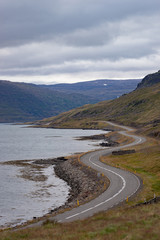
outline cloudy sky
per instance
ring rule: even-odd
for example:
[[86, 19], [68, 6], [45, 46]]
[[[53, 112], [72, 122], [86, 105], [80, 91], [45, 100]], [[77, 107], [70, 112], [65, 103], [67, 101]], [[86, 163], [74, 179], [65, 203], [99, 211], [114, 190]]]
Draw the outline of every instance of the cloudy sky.
[[43, 82], [49, 83], [54, 82], [74, 82], [106, 78], [111, 79], [141, 78], [148, 74], [156, 71], [160, 69], [160, 0], [75, 0], [0, 0], [0, 79], [6, 80], [32, 82], [38, 83]]

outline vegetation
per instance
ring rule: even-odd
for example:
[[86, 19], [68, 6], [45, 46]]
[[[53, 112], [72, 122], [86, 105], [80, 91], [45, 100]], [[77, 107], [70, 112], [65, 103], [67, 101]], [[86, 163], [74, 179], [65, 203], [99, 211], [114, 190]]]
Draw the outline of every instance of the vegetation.
[[101, 80], [98, 80], [82, 82], [71, 84], [58, 84], [50, 86], [47, 87], [49, 87], [64, 93], [77, 93], [82, 94], [86, 96], [94, 97], [97, 101], [97, 102], [105, 100], [109, 100], [117, 98], [117, 97], [130, 92], [136, 88], [138, 83], [140, 82], [140, 79], [130, 80], [112, 80], [105, 79]]
[[138, 175], [143, 179], [143, 185], [144, 183], [143, 191], [138, 196], [137, 201], [142, 202], [144, 202], [144, 199], [148, 200], [152, 198], [153, 198], [154, 195], [159, 196], [160, 196], [160, 154], [159, 141], [154, 139], [148, 139], [148, 141], [142, 145], [138, 146], [135, 147], [136, 151], [135, 153], [123, 155], [113, 155], [101, 157], [101, 161], [105, 162], [107, 164], [136, 173]]
[[[17, 240], [21, 239], [30, 240], [40, 240], [44, 239], [49, 240], [53, 239], [72, 240], [89, 240], [87, 239], [101, 240], [160, 240], [160, 234], [159, 230], [160, 226], [160, 202], [155, 204], [137, 206], [137, 203], [142, 203], [156, 195], [160, 195], [160, 140], [157, 138], [148, 138], [146, 142], [135, 147], [135, 153], [118, 156], [114, 155], [102, 157], [101, 160], [111, 165], [128, 170], [135, 173], [143, 179], [143, 187], [141, 191], [135, 198], [129, 199], [129, 201], [122, 205], [106, 212], [99, 213], [85, 220], [62, 224], [47, 221], [43, 226], [31, 229], [21, 230], [15, 232], [5, 231], [0, 233], [0, 240]], [[106, 127], [105, 119], [119, 122], [123, 124], [130, 125], [139, 127], [137, 132], [151, 135], [155, 137], [159, 136], [160, 126], [160, 83], [154, 83], [147, 87], [139, 87], [133, 92], [113, 101], [103, 102], [93, 105], [87, 105], [60, 115], [56, 117], [44, 120], [39, 122], [40, 126], [59, 127], [78, 127], [99, 128]], [[115, 132], [111, 133], [112, 139], [116, 139], [122, 144], [127, 141], [126, 137], [122, 137]]]
[[[100, 80], [98, 81], [94, 81], [82, 83], [70, 84], [44, 85], [39, 85], [23, 83], [15, 83], [7, 81], [0, 81], [0, 122], [20, 122], [37, 120], [52, 116], [58, 115], [60, 113], [83, 105], [89, 103], [95, 103], [104, 99], [112, 99], [123, 94], [128, 92], [134, 89], [139, 81], [127, 80], [124, 85], [122, 81]], [[107, 82], [107, 86], [104, 86], [104, 82]]]
[[[152, 136], [160, 137], [160, 77], [159, 82], [155, 84], [153, 80], [153, 74], [151, 78], [151, 84], [148, 80], [149, 87], [139, 87], [134, 91], [128, 94], [126, 94], [116, 99], [108, 101], [104, 101], [96, 104], [88, 105], [74, 109], [68, 112], [64, 113], [52, 118], [41, 120], [43, 121], [38, 122], [39, 125], [47, 127], [69, 127], [90, 128], [98, 128], [96, 121], [100, 121], [108, 120], [117, 122], [125, 125], [129, 125], [135, 127], [141, 128], [141, 132], [145, 133]], [[155, 76], [157, 77], [157, 73]]]
[[158, 72], [151, 74], [147, 75], [138, 85], [138, 88], [151, 86], [155, 84], [160, 82], [160, 69]]
[[159, 240], [160, 214], [160, 204], [147, 206], [134, 208], [119, 208], [115, 210], [110, 211], [107, 213], [101, 213], [92, 217], [92, 218], [82, 221], [73, 222], [72, 224], [60, 224], [48, 222], [41, 228], [22, 230], [17, 232], [7, 233], [0, 233], [1, 240], [23, 240], [21, 239], [30, 240], [43, 240], [41, 239], [50, 240], [87, 240], [91, 239], [98, 240], [121, 240], [119, 239], [128, 240]]
[[[160, 193], [159, 171], [160, 167], [160, 158], [159, 141], [157, 140], [150, 139], [145, 143], [136, 147], [136, 153], [119, 156], [111, 156], [103, 157], [102, 160], [109, 164], [135, 172], [143, 179], [143, 188], [139, 194], [133, 199], [129, 199], [129, 202], [122, 205], [111, 210], [94, 215], [94, 216], [82, 221], [78, 221], [71, 223], [67, 223], [61, 224], [54, 222], [47, 221], [43, 226], [30, 229], [19, 230], [15, 232], [9, 231], [4, 231], [0, 232], [0, 240], [17, 240], [21, 239], [30, 240], [40, 240], [44, 239], [49, 240], [55, 239], [70, 240], [87, 240], [91, 239], [100, 240], [121, 240], [119, 239], [128, 240], [158, 240], [160, 236], [159, 230], [160, 226], [160, 203], [148, 205], [136, 206], [137, 203], [143, 202], [148, 199], [153, 198], [154, 194], [159, 195]], [[126, 141], [126, 137], [121, 139], [117, 133], [111, 133], [117, 137], [120, 142]]]
[[92, 98], [78, 94], [63, 94], [53, 89], [43, 88], [37, 85], [32, 84], [20, 83], [14, 83], [6, 81], [0, 81], [0, 122], [18, 122], [31, 121], [39, 119], [43, 119], [44, 117], [48, 117], [56, 115], [62, 112], [76, 107], [81, 106], [87, 103], [93, 103], [97, 102]]

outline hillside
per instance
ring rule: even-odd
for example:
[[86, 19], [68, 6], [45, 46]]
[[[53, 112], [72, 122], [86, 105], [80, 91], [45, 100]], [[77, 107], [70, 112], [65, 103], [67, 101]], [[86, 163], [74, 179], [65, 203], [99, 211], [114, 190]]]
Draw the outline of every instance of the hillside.
[[151, 86], [160, 82], [160, 69], [158, 72], [151, 74], [147, 75], [138, 85], [137, 88], [146, 87], [147, 87]]
[[87, 103], [94, 103], [97, 101], [90, 97], [82, 95], [76, 93], [72, 94], [61, 93], [52, 89], [48, 89], [42, 88], [38, 85], [23, 83], [15, 83], [7, 81], [0, 81], [0, 122], [14, 122], [31, 121], [35, 120], [42, 119], [46, 117], [54, 116], [60, 113], [76, 107], [81, 106]]
[[114, 100], [106, 101], [91, 105], [87, 105], [62, 114], [56, 117], [44, 120], [38, 124], [45, 127], [46, 123], [48, 127], [76, 127], [83, 128], [87, 127], [92, 128], [96, 128], [98, 127], [94, 121], [99, 120], [108, 120], [117, 122], [122, 124], [127, 125], [138, 127], [143, 131], [153, 136], [160, 136], [160, 78], [158, 83], [154, 83], [153, 76], [150, 79], [150, 87], [139, 87], [134, 91], [128, 94], [126, 94]]
[[56, 90], [65, 93], [69, 94], [74, 93], [82, 94], [86, 96], [94, 97], [95, 98], [97, 102], [105, 100], [109, 100], [114, 99], [126, 93], [128, 93], [135, 89], [137, 85], [140, 81], [140, 79], [124, 80], [114, 80], [103, 79], [99, 80], [89, 81], [70, 84], [58, 84], [52, 85], [46, 86], [48, 85], [42, 85], [42, 87], [43, 87]]
[[[143, 180], [143, 187], [134, 198], [127, 198], [125, 203], [108, 210], [104, 211], [84, 220], [67, 223], [59, 223], [46, 218], [46, 222], [42, 226], [34, 228], [27, 228], [12, 230], [0, 231], [0, 239], [4, 240], [9, 239], [15, 240], [22, 239], [28, 240], [53, 239], [57, 240], [62, 239], [68, 239], [72, 240], [83, 239], [101, 239], [99, 240], [110, 239], [114, 240], [121, 239], [135, 239], [158, 240], [160, 236], [159, 230], [160, 226], [160, 202], [158, 201], [160, 194], [160, 184], [159, 175], [160, 163], [159, 159], [160, 155], [159, 141], [147, 137], [147, 141], [142, 144], [135, 146], [135, 153], [122, 155], [109, 155], [101, 157], [101, 161], [117, 168], [121, 168], [134, 173]], [[153, 132], [156, 128], [160, 130], [159, 124], [160, 120], [160, 82], [155, 84], [151, 81], [149, 87], [138, 88], [134, 91], [115, 100], [102, 102], [94, 105], [87, 105], [52, 118], [41, 121], [39, 124], [49, 124], [49, 127], [63, 126], [74, 127], [80, 127], [84, 126], [89, 127], [97, 127], [93, 119], [113, 120], [120, 121], [127, 124], [139, 126], [141, 131], [143, 130]], [[126, 143], [126, 139], [121, 136], [117, 135], [117, 131], [112, 133], [120, 143]], [[77, 161], [76, 167], [80, 164], [79, 155], [71, 156], [72, 162]], [[82, 170], [85, 165], [81, 165]], [[135, 120], [132, 122], [132, 117]]]
[[45, 118], [52, 116], [55, 116], [61, 113], [80, 106], [90, 103], [95, 103], [101, 101], [105, 99], [112, 99], [134, 89], [139, 81], [137, 80], [132, 80], [125, 81], [100, 80], [95, 81], [81, 83], [71, 84], [44, 85], [39, 85], [23, 83], [15, 83], [7, 81], [0, 81], [0, 122], [19, 122], [39, 120]]

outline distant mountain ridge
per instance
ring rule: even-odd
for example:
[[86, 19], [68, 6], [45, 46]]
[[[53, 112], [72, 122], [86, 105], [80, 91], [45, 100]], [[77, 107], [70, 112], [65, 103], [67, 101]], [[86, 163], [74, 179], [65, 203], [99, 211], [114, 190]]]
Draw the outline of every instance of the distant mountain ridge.
[[0, 122], [16, 122], [31, 121], [40, 119], [56, 115], [60, 113], [88, 103], [96, 103], [95, 99], [93, 98], [78, 94], [62, 94], [59, 92], [52, 89], [44, 89], [39, 86], [34, 84], [20, 83], [15, 83], [7, 81], [0, 81]]
[[73, 84], [68, 84], [44, 85], [39, 85], [24, 83], [20, 83], [1, 80], [0, 83], [0, 122], [19, 122], [39, 120], [45, 118], [57, 115], [61, 113], [80, 106], [87, 104], [95, 103], [103, 100], [116, 98], [116, 97], [128, 92], [132, 91], [137, 86], [138, 80], [133, 80], [125, 81], [124, 85], [124, 81], [102, 80], [98, 80], [89, 82], [85, 82]]
[[[61, 114], [57, 116], [37, 122], [39, 126], [47, 127], [68, 128], [99, 128], [99, 121], [105, 121], [107, 120], [134, 127], [138, 127], [143, 132], [151, 136], [158, 137], [160, 138], [160, 76], [159, 72], [154, 74], [150, 75], [149, 80], [145, 77], [140, 84], [140, 87], [130, 93], [126, 94], [122, 96], [117, 99], [106, 101], [101, 102], [80, 107]], [[148, 83], [146, 85], [146, 78]]]
[[109, 100], [114, 99], [126, 93], [128, 93], [135, 89], [137, 86], [137, 84], [142, 80], [138, 79], [118, 80], [101, 79], [97, 80], [68, 84], [64, 84], [46, 85], [40, 85], [43, 87], [52, 89], [65, 93], [77, 93], [82, 94], [86, 96], [94, 97], [95, 98], [97, 102], [105, 100]]

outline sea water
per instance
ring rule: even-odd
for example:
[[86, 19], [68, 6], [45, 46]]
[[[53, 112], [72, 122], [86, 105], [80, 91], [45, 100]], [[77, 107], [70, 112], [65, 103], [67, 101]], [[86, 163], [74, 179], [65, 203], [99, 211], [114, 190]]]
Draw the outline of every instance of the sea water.
[[[64, 129], [27, 128], [27, 126], [21, 125], [0, 124], [0, 228], [17, 225], [32, 219], [34, 217], [39, 217], [44, 215], [52, 209], [56, 208], [64, 204], [67, 200], [69, 192], [69, 186], [62, 180], [57, 177], [54, 173], [53, 166], [34, 166], [30, 164], [30, 161], [24, 161], [26, 160], [52, 158], [62, 156], [67, 156], [79, 152], [83, 152], [98, 148], [97, 142], [89, 141], [80, 141], [76, 139], [77, 137], [94, 135], [104, 133], [103, 131], [97, 130]], [[18, 160], [24, 160], [22, 161], [16, 161]]]

